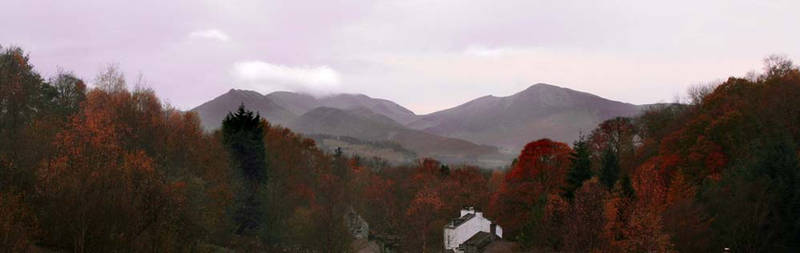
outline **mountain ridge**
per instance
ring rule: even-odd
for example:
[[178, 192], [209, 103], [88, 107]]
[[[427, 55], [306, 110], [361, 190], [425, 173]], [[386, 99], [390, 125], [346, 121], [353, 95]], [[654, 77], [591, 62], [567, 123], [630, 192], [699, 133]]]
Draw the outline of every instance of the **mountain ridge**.
[[517, 93], [505, 97], [483, 96], [451, 108], [420, 116], [418, 120], [407, 124], [408, 127], [440, 135], [468, 140], [477, 143], [505, 147], [513, 150], [521, 148], [527, 141], [542, 138], [548, 138], [568, 143], [574, 141], [581, 131], [591, 131], [600, 121], [619, 116], [633, 116], [641, 110], [641, 106], [606, 99], [593, 94], [542, 83], [537, 83]]
[[[242, 104], [261, 115], [273, 124], [283, 125], [299, 133], [318, 136], [348, 136], [374, 143], [386, 141], [394, 142], [422, 156], [431, 156], [447, 161], [474, 163], [479, 161], [467, 157], [490, 157], [494, 164], [514, 154], [528, 141], [544, 138], [570, 143], [583, 131], [589, 131], [604, 120], [619, 116], [632, 116], [641, 111], [643, 106], [606, 99], [590, 93], [543, 83], [538, 83], [509, 96], [481, 96], [460, 105], [423, 115], [418, 115], [406, 108], [387, 99], [373, 98], [363, 94], [339, 94], [317, 97], [308, 94], [284, 91], [273, 92], [265, 95], [254, 91], [233, 89], [193, 109], [198, 114], [205, 130], [217, 129], [228, 111], [232, 111]], [[329, 143], [341, 143], [339, 139]]]

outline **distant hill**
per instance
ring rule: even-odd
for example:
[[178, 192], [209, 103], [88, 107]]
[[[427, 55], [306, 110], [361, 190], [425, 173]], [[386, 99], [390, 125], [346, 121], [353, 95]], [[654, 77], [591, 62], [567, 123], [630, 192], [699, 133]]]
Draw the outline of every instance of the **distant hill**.
[[297, 117], [313, 109], [320, 107], [327, 107], [347, 110], [357, 108], [363, 108], [381, 114], [401, 124], [406, 124], [419, 117], [409, 110], [389, 100], [373, 98], [359, 94], [340, 94], [318, 98], [306, 94], [281, 91], [263, 95], [255, 91], [231, 89], [226, 93], [215, 98], [191, 110], [197, 112], [201, 119], [202, 125], [206, 130], [213, 130], [221, 127], [221, 123], [228, 112], [236, 110], [243, 103], [247, 108], [258, 112], [272, 123], [276, 124], [285, 125]]
[[284, 125], [298, 116], [280, 105], [268, 99], [264, 99], [264, 96], [257, 92], [253, 91], [231, 89], [230, 91], [211, 100], [191, 110], [197, 113], [201, 121], [203, 128], [207, 130], [212, 130], [220, 128], [222, 121], [229, 112], [234, 111], [243, 103], [250, 110], [256, 111], [263, 117], [275, 124]]
[[[234, 89], [193, 109], [200, 116], [203, 127], [208, 130], [219, 129], [222, 120], [229, 111], [233, 111], [241, 104], [257, 112], [272, 123], [282, 125], [308, 136], [314, 136], [320, 146], [327, 148], [340, 145], [352, 152], [364, 155], [385, 154], [384, 158], [397, 162], [406, 161], [413, 155], [434, 157], [446, 162], [462, 162], [487, 166], [493, 164], [500, 166], [516, 154], [523, 145], [530, 141], [543, 138], [570, 143], [577, 138], [580, 132], [589, 133], [600, 121], [619, 116], [632, 116], [640, 112], [643, 106], [613, 101], [591, 94], [546, 84], [535, 84], [520, 92], [506, 97], [485, 96], [455, 107], [425, 115], [416, 115], [409, 110], [389, 100], [372, 98], [362, 94], [341, 94], [317, 98], [306, 94], [290, 92], [275, 92], [265, 95], [252, 91]], [[397, 143], [400, 148], [385, 143]]]
[[[499, 154], [496, 147], [475, 144], [468, 141], [445, 137], [405, 127], [399, 120], [406, 123], [413, 121], [417, 116], [411, 111], [388, 100], [371, 98], [364, 95], [342, 94], [319, 98], [304, 94], [289, 92], [276, 92], [265, 95], [252, 91], [232, 89], [228, 92], [193, 109], [200, 116], [203, 127], [208, 130], [218, 129], [227, 112], [234, 111], [242, 103], [249, 109], [255, 111], [272, 123], [282, 125], [298, 132], [314, 138], [321, 147], [330, 150], [340, 146], [347, 152], [367, 156], [377, 156], [396, 163], [408, 162], [420, 157], [432, 157], [448, 163], [464, 163], [492, 167], [502, 166], [510, 160], [511, 154]], [[389, 143], [396, 143], [400, 147], [395, 147]]]
[[309, 95], [289, 92], [274, 92], [265, 96], [269, 99], [298, 115], [305, 113], [317, 107], [327, 107], [341, 109], [366, 108], [371, 111], [381, 114], [393, 120], [402, 124], [408, 123], [418, 118], [413, 112], [389, 100], [373, 98], [360, 94], [340, 94], [318, 98]]
[[467, 141], [435, 135], [421, 131], [410, 129], [384, 115], [373, 112], [366, 108], [362, 107], [345, 110], [327, 107], [319, 107], [302, 115], [290, 123], [289, 127], [295, 131], [308, 135], [316, 135], [323, 134], [335, 136], [348, 136], [368, 141], [387, 141], [394, 142], [422, 157], [432, 157], [448, 163], [461, 163], [478, 164], [486, 166], [501, 166], [508, 161], [509, 157], [499, 154], [496, 147], [475, 144]]
[[499, 146], [518, 151], [526, 142], [541, 138], [546, 138], [569, 143], [576, 139], [580, 132], [588, 133], [601, 121], [618, 116], [631, 116], [637, 114], [641, 107], [636, 105], [609, 100], [592, 94], [540, 83], [531, 86], [525, 90], [507, 97], [485, 96], [452, 108], [422, 116], [417, 120], [407, 124], [408, 127], [439, 135], [468, 140], [476, 143]]

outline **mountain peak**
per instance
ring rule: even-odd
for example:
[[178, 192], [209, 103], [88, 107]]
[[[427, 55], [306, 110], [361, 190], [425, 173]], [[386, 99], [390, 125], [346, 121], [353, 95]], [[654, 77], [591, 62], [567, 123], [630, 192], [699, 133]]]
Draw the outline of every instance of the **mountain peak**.
[[225, 94], [237, 95], [241, 96], [254, 97], [262, 97], [265, 96], [258, 92], [250, 90], [236, 89], [231, 89]]
[[500, 97], [484, 96], [456, 107], [426, 115], [420, 119], [407, 125], [409, 127], [448, 137], [461, 138], [475, 143], [499, 146], [514, 149], [520, 148], [528, 141], [545, 137], [569, 143], [577, 138], [580, 132], [590, 130], [600, 122], [609, 118], [633, 115], [639, 111], [638, 106], [605, 99], [588, 93], [543, 83], [538, 83], [510, 96]]
[[544, 83], [537, 83], [530, 86], [524, 90], [519, 93], [523, 93], [533, 91], [557, 90], [559, 90], [569, 89], [558, 86]]
[[562, 88], [562, 87], [550, 84], [544, 83], [537, 83], [532, 85], [528, 88], [533, 87], [539, 87], [556, 88]]

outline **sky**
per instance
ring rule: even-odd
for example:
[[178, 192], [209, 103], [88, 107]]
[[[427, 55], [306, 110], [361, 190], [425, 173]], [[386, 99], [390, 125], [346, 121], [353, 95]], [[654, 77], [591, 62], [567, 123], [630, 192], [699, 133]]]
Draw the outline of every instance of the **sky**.
[[47, 78], [61, 71], [69, 71], [91, 83], [97, 74], [110, 64], [118, 65], [131, 82], [141, 75], [146, 86], [154, 89], [164, 101], [180, 109], [188, 110], [233, 88], [255, 90], [263, 94], [280, 90], [296, 91], [321, 96], [337, 93], [359, 93], [392, 100], [420, 114], [446, 109], [485, 95], [508, 96], [536, 83], [546, 83], [592, 93], [610, 99], [637, 104], [676, 101], [690, 86], [703, 85], [761, 70], [763, 58], [775, 54], [783, 55], [797, 62], [800, 58], [800, 0], [643, 1], [443, 0], [439, 1], [393, 0], [260, 1], [250, 0], [150, 0], [128, 1], [85, 0], [3, 0], [0, 4], [0, 46], [22, 46], [40, 73]]

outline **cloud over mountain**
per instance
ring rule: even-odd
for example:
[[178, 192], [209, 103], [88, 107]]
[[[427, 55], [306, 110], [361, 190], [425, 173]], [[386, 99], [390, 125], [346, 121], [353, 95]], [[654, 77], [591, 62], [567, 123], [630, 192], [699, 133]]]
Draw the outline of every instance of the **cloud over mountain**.
[[335, 90], [340, 85], [340, 74], [335, 70], [327, 66], [290, 66], [260, 61], [246, 61], [235, 63], [232, 72], [233, 76], [240, 84], [250, 88], [265, 92], [283, 89], [293, 91], [306, 92], [312, 94], [326, 94]]

